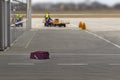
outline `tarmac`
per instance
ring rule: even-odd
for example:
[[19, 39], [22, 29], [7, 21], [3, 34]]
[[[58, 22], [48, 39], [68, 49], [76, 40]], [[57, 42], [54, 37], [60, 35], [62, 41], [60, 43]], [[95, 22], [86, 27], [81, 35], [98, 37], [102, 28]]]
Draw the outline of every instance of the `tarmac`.
[[[120, 35], [119, 37], [120, 31], [120, 26], [119, 28], [120, 19], [116, 18], [61, 18], [61, 20], [65, 20], [70, 22], [69, 26], [68, 24], [66, 28], [60, 27], [44, 27], [42, 23], [42, 19], [36, 18], [34, 18], [32, 23], [32, 28], [31, 30], [24, 33], [14, 42], [12, 47], [3, 52], [1, 52], [0, 59], [0, 80], [120, 80], [120, 75], [119, 77], [120, 71]], [[38, 50], [45, 50], [50, 52], [50, 59], [46, 60], [31, 60], [29, 57], [31, 52], [35, 51]], [[85, 31], [78, 28], [78, 25], [80, 21], [82, 21], [86, 23], [87, 29]]]

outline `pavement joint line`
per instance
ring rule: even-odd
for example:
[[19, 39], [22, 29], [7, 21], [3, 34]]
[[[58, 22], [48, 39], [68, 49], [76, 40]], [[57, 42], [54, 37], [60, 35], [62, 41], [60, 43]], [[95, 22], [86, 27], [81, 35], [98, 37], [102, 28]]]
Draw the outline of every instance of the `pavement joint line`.
[[37, 28], [35, 29], [44, 30], [73, 30], [70, 28]]
[[38, 31], [36, 31], [28, 42], [25, 47], [26, 48], [29, 46], [34, 37], [37, 32]]
[[[120, 14], [50, 14], [53, 15], [120, 15]], [[35, 15], [45, 15], [43, 14], [32, 14]]]
[[[86, 32], [93, 35], [102, 40], [106, 41], [106, 42], [111, 44], [115, 46], [120, 49], [120, 45], [118, 45], [102, 37], [94, 33], [87, 30], [88, 31], [84, 31]], [[74, 23], [73, 25], [75, 26]], [[77, 26], [77, 25], [76, 24], [76, 26]]]
[[36, 64], [32, 63], [8, 63], [8, 65], [13, 66], [32, 66]]
[[115, 46], [120, 49], [120, 46], [104, 38], [92, 32], [88, 31], [85, 31], [88, 33], [93, 35], [102, 40], [106, 41], [106, 42], [111, 44]]
[[[38, 29], [48, 29], [43, 27], [41, 28], [41, 27], [37, 27], [43, 25], [43, 24], [38, 24], [36, 27], [36, 28], [38, 28]], [[66, 30], [66, 29], [69, 30], [70, 29], [70, 30], [78, 30], [78, 28], [77, 29], [73, 29], [72, 27], [61, 28]], [[51, 28], [51, 29], [58, 29], [58, 28]], [[69, 24], [75, 26], [75, 25], [72, 24]], [[34, 29], [34, 27], [32, 27]], [[59, 29], [61, 29], [59, 28]]]
[[59, 63], [56, 65], [63, 66], [87, 66], [89, 64], [85, 63]]
[[37, 28], [33, 28], [29, 31], [38, 31], [38, 29]]

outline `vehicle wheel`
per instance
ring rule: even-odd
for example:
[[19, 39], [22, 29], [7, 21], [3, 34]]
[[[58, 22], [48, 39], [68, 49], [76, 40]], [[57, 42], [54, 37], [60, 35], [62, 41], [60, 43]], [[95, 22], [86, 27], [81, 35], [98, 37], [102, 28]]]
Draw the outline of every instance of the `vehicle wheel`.
[[46, 27], [46, 23], [44, 23], [45, 28]]
[[58, 24], [59, 27], [61, 27], [61, 24]]

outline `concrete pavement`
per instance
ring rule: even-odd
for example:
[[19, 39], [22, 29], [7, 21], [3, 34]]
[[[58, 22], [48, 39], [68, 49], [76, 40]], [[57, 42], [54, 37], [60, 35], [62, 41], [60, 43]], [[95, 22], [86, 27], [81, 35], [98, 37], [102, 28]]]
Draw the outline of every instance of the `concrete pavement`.
[[[11, 48], [4, 52], [0, 55], [0, 80], [119, 80], [120, 78], [119, 73], [120, 75], [120, 56], [119, 39], [119, 27], [118, 29], [114, 28], [112, 31], [108, 29], [105, 27], [104, 30], [100, 28], [97, 30], [91, 27], [90, 24], [94, 25], [91, 23], [93, 22], [90, 23], [88, 18], [88, 32], [86, 31], [82, 31], [78, 29], [74, 19], [72, 25], [68, 25], [67, 28], [45, 28], [41, 25], [39, 24], [30, 31], [25, 32], [14, 44]], [[29, 57], [30, 52], [36, 50], [47, 50], [49, 51], [51, 55], [49, 60], [30, 60]], [[116, 27], [120, 25], [117, 25], [116, 18], [112, 20], [116, 22]], [[114, 25], [111, 22], [110, 25]], [[90, 32], [94, 34], [87, 33]], [[107, 25], [107, 20], [106, 23]], [[114, 46], [117, 45], [119, 46]]]

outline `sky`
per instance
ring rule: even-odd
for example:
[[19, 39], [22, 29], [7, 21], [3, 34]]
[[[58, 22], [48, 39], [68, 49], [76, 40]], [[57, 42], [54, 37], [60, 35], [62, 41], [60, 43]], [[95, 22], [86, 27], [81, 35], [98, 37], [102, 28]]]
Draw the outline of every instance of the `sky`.
[[[43, 3], [47, 2], [56, 3], [63, 2], [67, 3], [68, 2], [74, 2], [75, 3], [87, 1], [88, 0], [32, 0], [32, 3], [39, 3], [37, 2]], [[111, 6], [112, 5], [117, 4], [115, 3], [120, 3], [120, 0], [89, 0], [92, 1], [97, 1]]]

